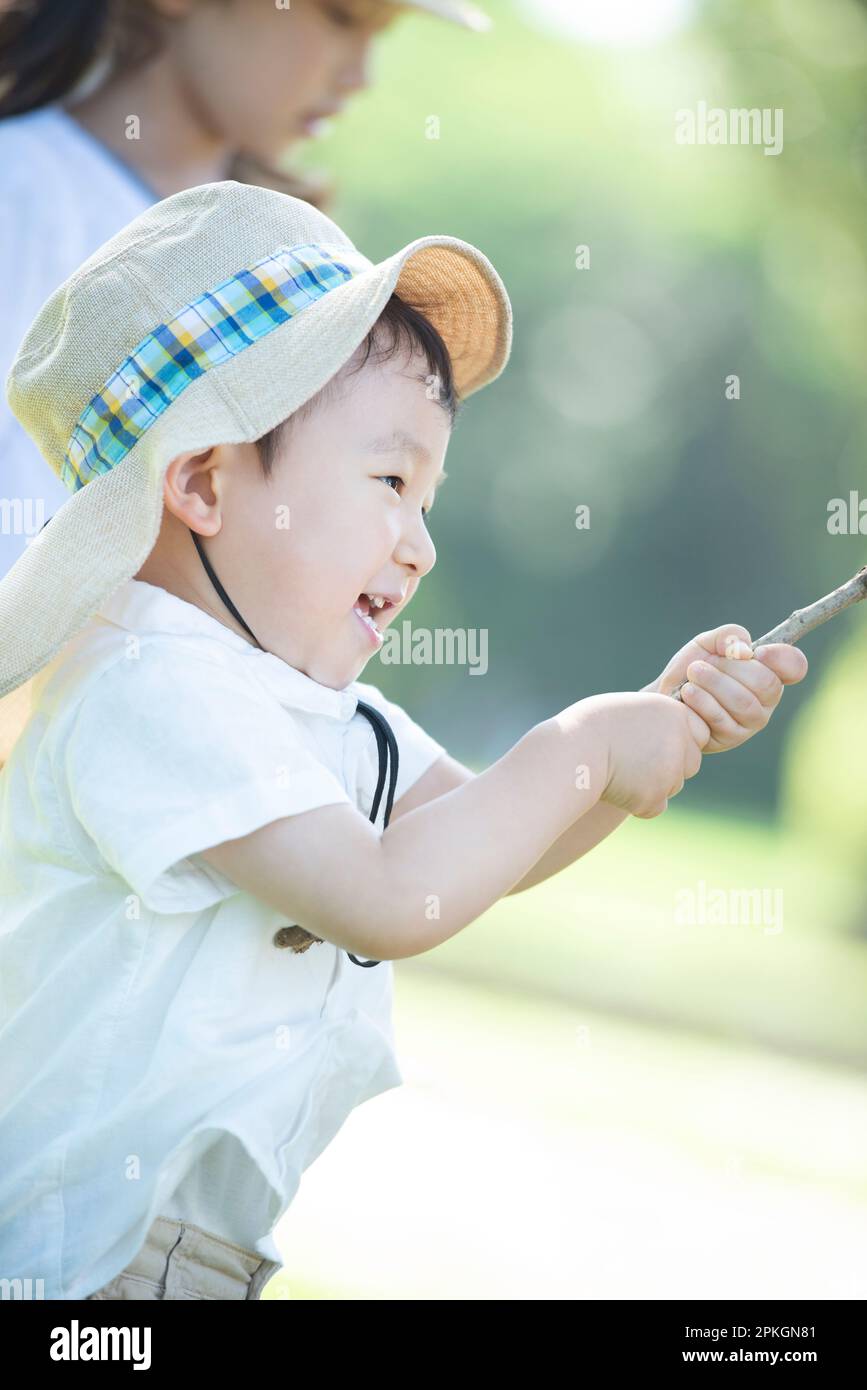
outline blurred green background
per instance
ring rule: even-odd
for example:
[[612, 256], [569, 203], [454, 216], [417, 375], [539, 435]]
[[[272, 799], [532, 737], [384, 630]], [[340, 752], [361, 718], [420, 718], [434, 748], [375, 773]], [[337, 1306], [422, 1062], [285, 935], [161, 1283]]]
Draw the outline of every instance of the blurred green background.
[[[430, 521], [439, 561], [411, 607], [412, 627], [487, 629], [489, 666], [484, 679], [465, 667], [370, 664], [364, 673], [464, 761], [482, 770], [534, 723], [592, 692], [640, 688], [698, 631], [730, 620], [757, 637], [867, 563], [867, 536], [829, 534], [828, 505], [864, 482], [867, 162], [867, 9], [851, 0], [700, 3], [687, 0], [486, 0], [495, 28], [482, 37], [415, 15], [380, 42], [372, 88], [300, 162], [330, 172], [338, 190], [330, 212], [373, 260], [428, 232], [455, 234], [481, 247], [503, 277], [515, 307], [515, 349], [504, 376], [466, 404], [448, 454], [449, 479]], [[769, 729], [732, 754], [711, 756], [661, 819], [628, 822], [585, 860], [534, 890], [505, 900], [450, 943], [396, 967], [396, 1026], [406, 1085], [359, 1109], [311, 1171], [281, 1228], [287, 1264], [268, 1297], [866, 1297], [867, 991], [867, 609], [856, 608], [804, 640], [810, 674], [786, 693]], [[675, 111], [698, 106], [784, 109], [784, 148], [676, 143]], [[783, 930], [745, 923], [677, 925], [676, 895], [703, 882], [712, 889], [781, 891]], [[577, 505], [591, 506], [590, 529], [575, 529]], [[740, 399], [725, 398], [728, 375], [738, 375]], [[580, 245], [590, 247], [589, 269], [575, 267]]]

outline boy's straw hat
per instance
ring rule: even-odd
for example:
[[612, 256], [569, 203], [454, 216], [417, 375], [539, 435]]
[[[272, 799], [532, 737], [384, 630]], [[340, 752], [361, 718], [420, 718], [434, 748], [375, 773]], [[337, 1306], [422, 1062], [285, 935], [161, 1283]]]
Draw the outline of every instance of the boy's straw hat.
[[[365, 257], [334, 222], [308, 203], [273, 190], [226, 180], [183, 190], [148, 208], [90, 256], [44, 303], [19, 348], [5, 383], [10, 407], [71, 494], [0, 582], [0, 697], [21, 688], [143, 564], [158, 538], [163, 510], [163, 480], [169, 462], [180, 453], [225, 443], [255, 441], [300, 407], [350, 359], [395, 291], [427, 315], [450, 349], [457, 394], [465, 398], [500, 375], [511, 347], [511, 307], [501, 279], [481, 250], [445, 234], [419, 237], [377, 264]], [[22, 695], [0, 703], [0, 758], [21, 725]]]
[[475, 6], [462, 0], [393, 0], [394, 4], [427, 11], [442, 18], [453, 21], [473, 30], [486, 31], [492, 26], [489, 16]]

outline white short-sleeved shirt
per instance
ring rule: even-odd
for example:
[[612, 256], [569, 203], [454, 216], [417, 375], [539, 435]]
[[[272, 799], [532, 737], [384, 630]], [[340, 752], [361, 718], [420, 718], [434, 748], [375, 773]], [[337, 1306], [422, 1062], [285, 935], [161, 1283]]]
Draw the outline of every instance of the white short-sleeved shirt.
[[0, 777], [0, 1270], [8, 1277], [43, 1279], [45, 1298], [80, 1299], [109, 1281], [131, 1261], [156, 1215], [176, 1215], [279, 1262], [271, 1230], [292, 1201], [303, 1171], [328, 1144], [355, 1105], [402, 1082], [391, 1025], [392, 963], [361, 967], [331, 943], [312, 944], [302, 954], [274, 946], [274, 933], [288, 920], [207, 864], [199, 852], [282, 817], [347, 801], [369, 817], [379, 765], [373, 729], [356, 708], [359, 697], [382, 712], [395, 732], [399, 753], [395, 802], [446, 750], [367, 682], [332, 690], [252, 645], [196, 606], [144, 581], [130, 580], [37, 677], [32, 714]]
[[0, 508], [0, 578], [9, 570], [41, 528], [70, 495], [11, 411], [3, 387], [16, 352], [39, 309], [55, 289], [102, 244], [160, 197], [58, 104], [0, 121]]

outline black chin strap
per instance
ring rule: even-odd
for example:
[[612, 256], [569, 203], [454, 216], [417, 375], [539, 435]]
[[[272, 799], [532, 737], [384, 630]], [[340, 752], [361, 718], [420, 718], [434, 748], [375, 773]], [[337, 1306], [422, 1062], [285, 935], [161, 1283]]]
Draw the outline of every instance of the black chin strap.
[[245, 629], [259, 648], [264, 650], [252, 631], [232, 602], [217, 576], [205, 552], [199, 535], [190, 528], [192, 537], [203, 565], [213, 585], [222, 601], [235, 618]]
[[[379, 772], [377, 786], [368, 820], [375, 824], [384, 784], [387, 765], [389, 770], [389, 786], [383, 819], [383, 829], [388, 826], [392, 808], [399, 764], [398, 745], [393, 731], [382, 713], [363, 701], [357, 700], [357, 712], [366, 717], [372, 726], [376, 740], [379, 762]], [[375, 960], [365, 961], [359, 960], [348, 951], [349, 958], [357, 965], [368, 967], [381, 963]]]
[[[392, 809], [398, 773], [399, 759], [398, 745], [393, 731], [382, 713], [364, 701], [358, 700], [356, 712], [367, 718], [372, 727], [376, 741], [379, 764], [378, 780], [369, 819], [372, 823], [376, 823], [387, 771], [389, 775], [389, 785], [383, 819], [383, 829], [388, 826]], [[265, 650], [232, 602], [218, 578], [205, 553], [200, 537], [191, 528], [191, 533], [203, 565], [217, 593], [227, 608], [252, 638], [259, 650]], [[347, 955], [356, 965], [367, 968], [375, 966], [382, 962], [374, 960], [362, 961], [347, 951]]]

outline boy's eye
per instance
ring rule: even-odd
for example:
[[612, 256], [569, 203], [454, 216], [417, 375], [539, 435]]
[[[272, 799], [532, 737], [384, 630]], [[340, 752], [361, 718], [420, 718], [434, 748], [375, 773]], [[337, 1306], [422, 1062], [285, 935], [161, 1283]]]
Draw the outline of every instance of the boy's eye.
[[397, 475], [380, 475], [382, 480], [388, 481], [393, 479], [395, 481], [402, 484], [405, 483], [403, 479]]
[[[380, 475], [380, 480], [388, 482], [392, 480], [405, 486], [405, 480], [397, 475]], [[431, 509], [429, 508], [422, 508], [422, 515], [427, 518]]]

